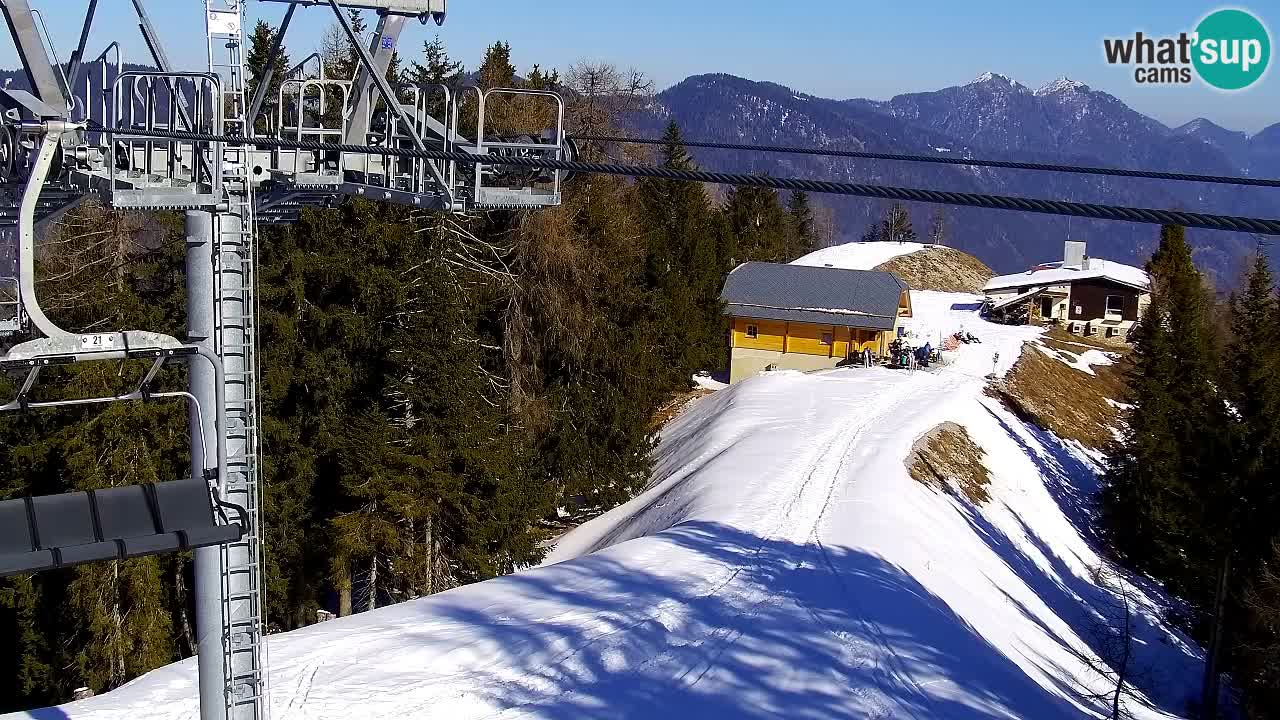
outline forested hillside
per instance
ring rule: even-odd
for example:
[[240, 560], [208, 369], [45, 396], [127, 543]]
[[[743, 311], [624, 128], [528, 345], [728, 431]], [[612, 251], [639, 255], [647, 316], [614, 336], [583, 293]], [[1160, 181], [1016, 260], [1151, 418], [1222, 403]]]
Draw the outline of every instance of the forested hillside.
[[[534, 213], [490, 212], [461, 217], [356, 201], [337, 209], [307, 211], [296, 225], [262, 228], [260, 277], [267, 609], [273, 632], [314, 623], [319, 609], [345, 615], [510, 572], [539, 561], [550, 523], [614, 506], [630, 497], [649, 475], [653, 415], [673, 392], [687, 390], [692, 372], [720, 367], [724, 346], [719, 289], [734, 261], [794, 259], [813, 248], [815, 228], [807, 197], [750, 189], [731, 193], [719, 207], [700, 185], [579, 176], [567, 184], [564, 206]], [[191, 557], [166, 555], [0, 580], [0, 662], [0, 711], [67, 701], [76, 687], [106, 690], [194, 652]], [[115, 212], [88, 204], [69, 213], [43, 242], [39, 289], [58, 323], [74, 329], [148, 329], [183, 335], [182, 216]], [[185, 407], [160, 401], [0, 416], [0, 498], [181, 478], [187, 471]], [[647, 82], [605, 66], [580, 64], [560, 74], [532, 67], [518, 74], [508, 45], [495, 42], [472, 76], [484, 86], [561, 86], [570, 93], [572, 126], [606, 132], [619, 114], [646, 98]], [[42, 377], [45, 396], [65, 398], [112, 392], [140, 376], [139, 367], [76, 367]], [[436, 40], [418, 62], [404, 62], [401, 82], [460, 81], [466, 71]], [[691, 167], [674, 124], [656, 162]], [[272, 31], [258, 27], [250, 64], [288, 61], [266, 56]], [[496, 111], [512, 129], [531, 121], [526, 107], [514, 105]], [[325, 52], [338, 68], [350, 60], [350, 49], [331, 36]], [[181, 388], [183, 373], [174, 369], [162, 384]]]

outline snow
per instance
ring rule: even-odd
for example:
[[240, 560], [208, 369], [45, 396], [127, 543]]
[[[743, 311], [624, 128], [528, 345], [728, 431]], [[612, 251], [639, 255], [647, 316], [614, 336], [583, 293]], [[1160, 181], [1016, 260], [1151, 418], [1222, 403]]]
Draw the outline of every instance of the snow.
[[[950, 366], [912, 373], [880, 368], [762, 374], [697, 401], [662, 432], [650, 486], [640, 496], [565, 535], [542, 567], [426, 598], [270, 637], [272, 711], [278, 720], [343, 717], [378, 718], [768, 718], [1065, 719], [1102, 717], [1087, 694], [1106, 692], [1109, 684], [1085, 666], [1099, 644], [1098, 618], [1116, 598], [1092, 580], [1091, 568], [1102, 565], [1089, 524], [1088, 498], [1096, 480], [1096, 454], [1027, 426], [983, 391], [987, 372], [1006, 373], [1038, 329], [987, 324], [976, 317], [980, 296], [922, 292], [914, 297], [913, 332], [946, 334], [964, 328], [984, 342], [961, 347]], [[1143, 720], [1179, 712], [1197, 685], [1200, 652], [1160, 620], [1161, 596], [1146, 580], [1127, 578], [1136, 599], [1135, 677], [1146, 698], [1130, 709]], [[985, 452], [992, 500], [980, 506], [911, 480], [903, 463], [916, 439], [943, 421], [958, 422]], [[155, 671], [113, 692], [35, 716], [122, 720], [196, 717], [193, 659]]]
[[1020, 303], [1044, 291], [1045, 286], [1041, 285], [1037, 285], [1017, 295], [993, 303], [992, 310], [998, 311], [1010, 306]]
[[1070, 80], [1064, 76], [1039, 89], [1034, 93], [1038, 96], [1066, 92], [1081, 92], [1090, 90], [1089, 86], [1082, 82]]
[[1089, 258], [1088, 269], [1064, 268], [1060, 262], [1052, 263], [1021, 273], [994, 277], [984, 286], [987, 292], [1033, 285], [1043, 286], [1067, 283], [1082, 279], [1105, 278], [1143, 289], [1149, 289], [1150, 281], [1146, 272], [1140, 268], [1100, 258]]
[[930, 247], [924, 244], [911, 242], [902, 243], [892, 242], [853, 242], [840, 245], [824, 248], [804, 256], [792, 263], [798, 265], [820, 267], [826, 266], [843, 269], [862, 270], [870, 270], [897, 257], [914, 253]]
[[1096, 349], [1088, 349], [1081, 353], [1077, 353], [1066, 350], [1051, 348], [1038, 343], [1034, 345], [1047, 356], [1056, 359], [1077, 370], [1090, 375], [1095, 375], [1092, 367], [1097, 366], [1108, 366], [1114, 363], [1113, 355]]
[[727, 388], [729, 384], [718, 381], [707, 375], [694, 375], [692, 379], [694, 386], [707, 390], [716, 391]]
[[994, 82], [998, 84], [1004, 84], [1019, 92], [1026, 92], [1029, 90], [1020, 83], [1005, 75], [991, 72], [984, 72], [969, 84], [973, 85]]
[[1012, 80], [1008, 77], [1004, 75], [988, 71], [983, 73], [974, 80], [973, 83], [982, 83], [997, 80], [1012, 84]]

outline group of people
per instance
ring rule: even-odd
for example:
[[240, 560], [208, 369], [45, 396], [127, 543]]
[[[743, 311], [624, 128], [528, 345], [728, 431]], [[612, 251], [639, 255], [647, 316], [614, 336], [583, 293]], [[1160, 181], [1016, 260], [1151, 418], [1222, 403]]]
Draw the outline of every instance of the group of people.
[[927, 368], [934, 359], [934, 351], [932, 345], [927, 340], [923, 346], [915, 347], [907, 337], [898, 337], [890, 345], [891, 366], [914, 370], [918, 368]]
[[[915, 345], [912, 334], [908, 333], [893, 340], [890, 345], [890, 366], [909, 369], [926, 368], [940, 359], [940, 352], [936, 351], [927, 339], [922, 345]], [[978, 344], [982, 342], [975, 334], [962, 329], [946, 337], [943, 341], [942, 351], [953, 351], [963, 344]]]

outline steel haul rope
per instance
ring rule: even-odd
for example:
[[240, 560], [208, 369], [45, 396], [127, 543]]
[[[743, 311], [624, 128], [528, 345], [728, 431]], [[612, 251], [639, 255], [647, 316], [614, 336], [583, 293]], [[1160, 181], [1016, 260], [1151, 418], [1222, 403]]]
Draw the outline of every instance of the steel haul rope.
[[[900, 154], [803, 147], [741, 144], [680, 140], [684, 147], [837, 157], [939, 164], [1110, 176], [1262, 187], [1280, 188], [1280, 179], [1229, 176], [1067, 165], [908, 154]], [[615, 136], [570, 136], [574, 141], [628, 144], [663, 145], [668, 144], [662, 139]]]
[[1019, 197], [789, 178], [636, 165], [587, 162], [508, 156], [479, 156], [468, 153], [263, 138], [251, 138], [176, 131], [132, 129], [115, 133], [118, 137], [153, 137], [199, 142], [219, 142], [260, 147], [386, 155], [470, 164], [557, 170], [580, 173], [663, 179], [821, 193], [847, 196], [919, 202], [1109, 220], [1275, 235], [1280, 235], [1280, 220], [1169, 210], [1082, 203]]

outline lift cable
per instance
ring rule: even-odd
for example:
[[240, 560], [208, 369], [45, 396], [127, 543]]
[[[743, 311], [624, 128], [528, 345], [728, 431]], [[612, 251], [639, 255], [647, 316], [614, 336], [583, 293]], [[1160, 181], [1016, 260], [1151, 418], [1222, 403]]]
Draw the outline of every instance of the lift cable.
[[897, 200], [1099, 219], [1273, 235], [1280, 235], [1280, 219], [1265, 219], [1171, 210], [1139, 208], [1030, 198], [802, 179], [648, 166], [574, 161], [512, 156], [479, 156], [468, 153], [263, 138], [254, 138], [165, 130], [130, 129], [114, 134], [126, 137], [152, 137], [197, 142], [219, 142], [228, 144], [327, 152], [359, 153], [455, 162], [464, 164], [556, 170], [577, 173], [650, 178]]
[[[684, 147], [851, 158], [897, 161], [1055, 172], [1179, 181], [1276, 188], [1280, 186], [1280, 179], [1196, 174], [1116, 168], [1065, 165], [926, 155], [900, 154], [804, 147], [759, 145], [681, 140]], [[613, 136], [588, 135], [584, 136], [569, 136], [573, 141], [584, 142], [653, 145], [665, 145], [669, 143], [662, 139]]]

